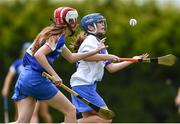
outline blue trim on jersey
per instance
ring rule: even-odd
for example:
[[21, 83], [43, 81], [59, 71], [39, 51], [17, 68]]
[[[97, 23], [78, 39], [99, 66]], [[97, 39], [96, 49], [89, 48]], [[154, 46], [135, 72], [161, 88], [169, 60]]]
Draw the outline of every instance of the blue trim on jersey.
[[[53, 66], [53, 62], [58, 58], [61, 52], [60, 49], [62, 48], [65, 43], [65, 39], [64, 35], [62, 36], [58, 39], [57, 44], [55, 50], [48, 54], [46, 57], [50, 65]], [[23, 64], [24, 66], [31, 65], [32, 69], [37, 70], [35, 71], [42, 72], [46, 70], [41, 66], [41, 65], [36, 59], [35, 57], [30, 55], [30, 54], [26, 52], [24, 57], [23, 60]]]
[[[100, 54], [106, 54], [106, 49], [102, 49], [100, 52]], [[108, 60], [105, 61], [105, 66], [109, 65], [110, 64], [112, 63]]]
[[106, 49], [102, 49], [100, 52], [100, 54], [106, 54]]
[[110, 64], [112, 63], [108, 60], [105, 61], [105, 66], [106, 66]]

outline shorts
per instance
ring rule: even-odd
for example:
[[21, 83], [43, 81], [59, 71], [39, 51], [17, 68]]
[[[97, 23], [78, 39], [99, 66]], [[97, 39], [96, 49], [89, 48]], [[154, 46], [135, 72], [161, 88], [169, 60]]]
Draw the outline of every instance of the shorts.
[[[85, 98], [92, 103], [100, 107], [105, 107], [106, 105], [104, 101], [101, 96], [97, 93], [96, 88], [96, 84], [92, 84], [94, 85], [88, 85], [74, 86], [72, 89], [82, 97]], [[75, 106], [78, 112], [87, 112], [93, 110], [91, 107], [81, 100], [75, 96], [71, 95], [72, 99], [72, 102]]]
[[42, 77], [41, 73], [34, 70], [29, 66], [26, 66], [20, 74], [16, 83], [13, 96], [12, 97], [13, 100], [16, 101], [23, 99], [29, 96], [30, 96], [38, 100], [48, 100], [55, 96], [58, 91], [58, 88], [48, 79], [44, 77]]

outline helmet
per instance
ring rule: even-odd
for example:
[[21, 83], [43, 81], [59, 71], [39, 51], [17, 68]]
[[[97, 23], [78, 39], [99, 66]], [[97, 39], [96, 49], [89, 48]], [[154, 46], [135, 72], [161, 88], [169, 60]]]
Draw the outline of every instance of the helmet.
[[22, 46], [23, 51], [26, 51], [32, 43], [30, 42], [26, 42], [23, 44], [23, 48]]
[[55, 8], [54, 15], [54, 21], [56, 25], [63, 26], [67, 25], [67, 22], [69, 25], [70, 21], [73, 21], [73, 23], [77, 23], [77, 21], [78, 13], [76, 9], [69, 7], [60, 7], [56, 9]]
[[22, 54], [24, 55], [26, 51], [31, 45], [33, 43], [29, 42], [25, 42], [22, 47]]
[[91, 13], [93, 14], [89, 14], [85, 16], [81, 19], [81, 28], [86, 32], [88, 32], [88, 25], [95, 26], [96, 29], [96, 23], [100, 21], [106, 21], [105, 17], [103, 16], [99, 13]]

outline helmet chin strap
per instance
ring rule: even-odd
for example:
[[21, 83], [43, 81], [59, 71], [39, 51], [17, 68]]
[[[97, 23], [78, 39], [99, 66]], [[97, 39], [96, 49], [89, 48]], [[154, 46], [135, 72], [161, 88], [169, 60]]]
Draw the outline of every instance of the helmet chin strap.
[[100, 39], [102, 39], [106, 36], [102, 33], [97, 33], [96, 36], [97, 37]]
[[69, 36], [71, 37], [72, 36], [76, 33], [75, 32], [71, 27], [69, 23], [67, 23], [67, 22], [64, 17], [63, 20], [67, 26], [71, 33]]
[[97, 31], [97, 27], [95, 23], [93, 23], [93, 25], [95, 29], [95, 31], [88, 31], [88, 33], [93, 35], [100, 39], [104, 38], [105, 35], [102, 33], [98, 33]]
[[93, 25], [95, 29], [95, 31], [88, 31], [88, 33], [96, 35], [97, 31], [97, 27], [95, 23], [93, 23]]

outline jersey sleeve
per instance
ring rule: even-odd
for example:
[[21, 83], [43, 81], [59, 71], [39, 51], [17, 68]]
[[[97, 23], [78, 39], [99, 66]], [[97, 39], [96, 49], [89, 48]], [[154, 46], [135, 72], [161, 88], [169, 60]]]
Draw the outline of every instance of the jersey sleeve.
[[96, 38], [93, 38], [92, 37], [85, 39], [85, 40], [81, 45], [80, 50], [79, 48], [79, 52], [88, 52], [93, 50], [97, 48], [98, 46], [98, 42]]
[[88, 45], [84, 45], [84, 48], [83, 46], [81, 52], [87, 52], [91, 51], [96, 48], [96, 47], [90, 44], [86, 44]]
[[112, 63], [108, 60], [105, 61], [105, 66], [106, 66], [110, 64]]
[[[100, 52], [100, 54], [108, 54], [108, 51], [106, 49], [102, 49]], [[111, 61], [107, 60], [105, 62], [105, 66], [109, 65], [110, 63], [111, 65]]]

